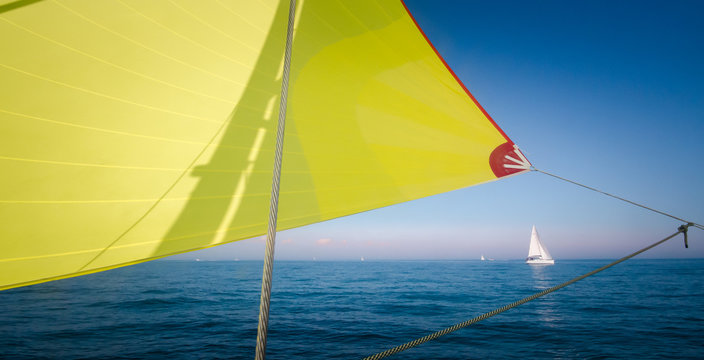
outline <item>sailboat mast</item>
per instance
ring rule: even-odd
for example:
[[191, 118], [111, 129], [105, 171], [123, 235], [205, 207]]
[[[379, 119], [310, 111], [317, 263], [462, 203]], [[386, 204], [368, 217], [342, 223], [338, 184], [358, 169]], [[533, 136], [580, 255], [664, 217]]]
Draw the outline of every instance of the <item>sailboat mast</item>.
[[270, 202], [269, 222], [267, 232], [260, 301], [260, 308], [257, 335], [255, 360], [265, 360], [271, 290], [277, 219], [279, 188], [280, 182], [285, 122], [287, 103], [288, 87], [295, 15], [296, 0], [290, 0], [289, 11], [283, 69], [279, 112], [275, 154], [274, 169]]

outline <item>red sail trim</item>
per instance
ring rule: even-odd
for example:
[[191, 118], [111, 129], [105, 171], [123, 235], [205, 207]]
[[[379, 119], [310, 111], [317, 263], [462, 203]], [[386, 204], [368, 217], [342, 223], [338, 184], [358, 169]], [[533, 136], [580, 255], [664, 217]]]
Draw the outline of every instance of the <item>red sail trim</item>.
[[516, 159], [521, 159], [517, 152], [518, 151], [511, 142], [507, 142], [495, 148], [490, 155], [489, 161], [490, 167], [495, 176], [498, 178], [511, 175], [522, 172], [528, 169], [520, 169], [513, 167], [506, 167], [507, 164], [514, 165], [518, 165], [505, 157], [510, 156]]
[[402, 4], [406, 11], [418, 30], [435, 53], [445, 66], [446, 68], [455, 79], [459, 85], [463, 88], [466, 93], [473, 101], [486, 117], [494, 126], [497, 130], [509, 143], [513, 144], [512, 140], [508, 137], [505, 133], [491, 117], [466, 87], [463, 83], [447, 63], [429, 39], [420, 27], [415, 19], [406, 5], [404, 0], [400, 0]]

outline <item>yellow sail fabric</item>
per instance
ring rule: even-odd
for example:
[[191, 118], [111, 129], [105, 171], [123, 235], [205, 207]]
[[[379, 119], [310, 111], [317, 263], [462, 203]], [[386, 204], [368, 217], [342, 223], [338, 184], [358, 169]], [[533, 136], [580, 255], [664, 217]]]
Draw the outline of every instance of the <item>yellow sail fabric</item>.
[[[108, 0], [0, 1], [0, 290], [98, 271], [261, 235], [266, 229], [273, 162], [274, 136], [279, 103], [288, 1]], [[469, 186], [526, 170], [529, 163], [473, 99], [432, 48], [401, 1], [356, 1], [298, 0], [279, 211], [279, 230], [295, 227]]]

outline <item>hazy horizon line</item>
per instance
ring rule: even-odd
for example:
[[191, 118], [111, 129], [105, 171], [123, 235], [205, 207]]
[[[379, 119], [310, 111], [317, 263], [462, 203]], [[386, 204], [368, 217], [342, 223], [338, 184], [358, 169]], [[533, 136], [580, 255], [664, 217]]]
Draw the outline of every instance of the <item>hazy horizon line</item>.
[[[335, 259], [325, 258], [327, 259], [277, 259], [274, 261], [289, 261], [312, 262], [366, 262], [419, 261], [472, 261], [483, 262], [506, 261], [525, 261], [525, 258], [508, 258], [485, 260], [470, 258], [472, 259], [424, 259], [420, 258], [414, 259], [395, 259], [375, 258], [369, 259], [365, 258], [364, 260], [358, 259], [341, 258]], [[176, 259], [163, 258], [155, 261], [180, 261], [227, 262], [253, 261], [262, 262], [264, 259], [211, 259], [203, 258], [181, 259]], [[704, 260], [702, 257], [660, 257], [658, 258], [636, 258], [628, 260]], [[615, 260], [620, 258], [615, 257], [613, 258], [564, 258], [555, 260], [556, 264], [561, 261], [588, 260]]]

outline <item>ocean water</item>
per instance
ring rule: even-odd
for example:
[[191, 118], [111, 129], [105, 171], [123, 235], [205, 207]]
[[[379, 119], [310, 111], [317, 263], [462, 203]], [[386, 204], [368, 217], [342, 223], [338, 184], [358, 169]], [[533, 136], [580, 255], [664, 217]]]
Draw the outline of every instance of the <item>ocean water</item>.
[[[254, 358], [262, 262], [254, 261], [225, 262], [157, 261], [101, 273], [0, 292], [0, 358], [167, 359]], [[606, 264], [606, 260], [564, 261], [552, 266], [529, 266], [520, 261], [411, 261], [315, 262], [279, 261], [275, 262], [267, 357], [271, 359], [358, 359], [406, 342], [504, 305]], [[527, 304], [392, 357], [399, 359], [509, 359], [517, 358], [546, 359], [704, 359], [704, 260], [652, 260], [634, 259]]]

